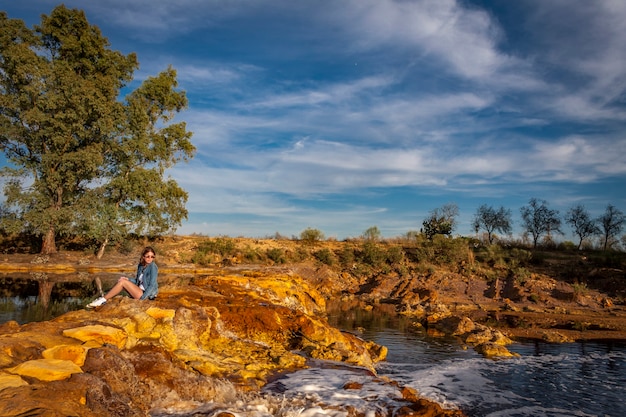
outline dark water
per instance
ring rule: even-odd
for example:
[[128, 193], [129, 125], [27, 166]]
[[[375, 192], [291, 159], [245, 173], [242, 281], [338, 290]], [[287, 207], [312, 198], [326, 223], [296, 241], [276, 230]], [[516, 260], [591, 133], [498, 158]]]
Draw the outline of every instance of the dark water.
[[351, 330], [360, 329], [364, 338], [389, 347], [388, 359], [378, 367], [379, 375], [386, 375], [399, 382], [417, 389], [421, 395], [434, 400], [447, 407], [461, 409], [471, 416], [626, 416], [626, 344], [585, 343], [551, 344], [530, 342], [511, 345], [509, 349], [520, 354], [520, 358], [496, 360], [486, 359], [469, 349], [465, 349], [454, 340], [434, 339], [423, 333], [409, 332], [409, 322], [400, 318], [376, 317], [378, 313], [345, 313], [331, 318], [338, 326]]
[[67, 312], [84, 308], [87, 303], [94, 299], [99, 293], [96, 283], [96, 277], [104, 288], [110, 287], [115, 280], [116, 274], [68, 274], [64, 275], [43, 273], [12, 274], [7, 276], [0, 276], [0, 324], [13, 320], [21, 324], [50, 320]]
[[56, 299], [45, 305], [39, 302], [36, 296], [15, 296], [11, 297], [0, 297], [0, 324], [10, 321], [16, 321], [20, 324], [50, 320], [67, 312], [83, 308], [86, 303], [85, 299], [73, 297], [67, 297], [60, 299]]

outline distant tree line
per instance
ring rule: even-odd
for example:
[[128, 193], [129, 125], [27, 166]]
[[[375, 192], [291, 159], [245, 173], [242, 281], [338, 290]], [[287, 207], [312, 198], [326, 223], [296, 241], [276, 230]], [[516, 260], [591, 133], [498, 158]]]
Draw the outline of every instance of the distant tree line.
[[[530, 236], [533, 248], [537, 248], [543, 240], [544, 243], [554, 243], [554, 235], [563, 234], [562, 227], [563, 222], [571, 227], [573, 235], [578, 238], [577, 249], [581, 249], [584, 243], [595, 237], [600, 238], [602, 250], [614, 249], [618, 247], [620, 242], [619, 236], [626, 223], [626, 217], [623, 212], [611, 204], [607, 205], [605, 212], [597, 218], [593, 218], [584, 206], [580, 204], [572, 206], [562, 218], [558, 210], [549, 209], [547, 201], [532, 197], [526, 205], [520, 208], [522, 230], [525, 235]], [[482, 230], [486, 236], [487, 244], [493, 244], [498, 238], [498, 234], [510, 236], [513, 229], [512, 211], [502, 206], [497, 208], [484, 204], [477, 209], [472, 222], [472, 227], [477, 236]], [[436, 236], [451, 236], [458, 224], [459, 208], [455, 203], [450, 203], [430, 211], [428, 216], [422, 221], [422, 227], [419, 232], [408, 232], [406, 237], [415, 238], [420, 235], [431, 241]], [[300, 235], [300, 240], [306, 243], [314, 243], [324, 239], [324, 234], [317, 229], [308, 227]], [[381, 239], [381, 232], [377, 226], [372, 226], [364, 231], [360, 238], [373, 243]], [[626, 236], [622, 238], [626, 248]]]
[[[562, 219], [558, 210], [549, 209], [547, 201], [536, 198], [531, 198], [526, 206], [520, 207], [522, 231], [532, 238], [532, 246], [536, 249], [542, 237], [550, 243], [556, 234], [563, 234], [562, 227], [563, 221], [571, 227], [573, 233], [578, 239], [577, 249], [581, 248], [584, 242], [594, 237], [600, 237], [603, 250], [614, 248], [619, 244], [619, 236], [626, 222], [626, 217], [623, 212], [611, 204], [607, 205], [605, 212], [597, 218], [593, 218], [584, 206], [579, 204], [569, 209]], [[511, 210], [501, 206], [497, 208], [482, 204], [476, 211], [472, 224], [474, 231], [478, 234], [481, 230], [486, 233], [488, 243], [492, 245], [497, 232], [507, 235], [511, 234], [513, 224]], [[434, 234], [451, 235], [456, 225], [456, 218], [458, 211], [456, 204], [448, 204], [440, 208], [433, 210], [423, 222], [422, 232], [430, 239]]]

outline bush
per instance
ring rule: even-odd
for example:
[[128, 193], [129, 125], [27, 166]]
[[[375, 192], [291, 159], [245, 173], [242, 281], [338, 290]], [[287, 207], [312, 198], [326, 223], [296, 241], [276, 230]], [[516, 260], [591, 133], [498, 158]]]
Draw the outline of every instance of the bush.
[[324, 264], [331, 266], [335, 263], [335, 257], [332, 251], [327, 248], [325, 248], [313, 253], [313, 256], [319, 261]]
[[309, 258], [310, 255], [307, 249], [303, 247], [298, 247], [292, 256], [294, 262], [300, 262], [304, 261]]
[[198, 248], [198, 252], [205, 253], [210, 253], [217, 254], [223, 256], [228, 256], [232, 255], [235, 251], [236, 247], [235, 241], [233, 239], [226, 237], [219, 237], [215, 239], [206, 240], [199, 244]]
[[271, 249], [266, 250], [266, 256], [270, 259], [275, 263], [279, 264], [283, 264], [286, 262], [285, 255], [283, 250], [279, 248], [275, 248]]
[[352, 247], [346, 245], [341, 250], [338, 255], [339, 261], [343, 269], [350, 269], [354, 266], [356, 258], [354, 251]]
[[258, 262], [265, 258], [258, 252], [258, 250], [247, 245], [243, 253], [243, 258], [248, 262], [253, 263]]
[[300, 239], [305, 243], [311, 245], [323, 240], [324, 238], [324, 234], [320, 230], [311, 228], [308, 228], [303, 231], [302, 231], [300, 235]]
[[387, 262], [391, 265], [396, 265], [401, 264], [404, 260], [404, 252], [400, 246], [391, 246], [387, 251]]
[[417, 259], [424, 260], [436, 265], [454, 265], [458, 264], [462, 261], [469, 261], [469, 248], [465, 239], [461, 238], [449, 238], [442, 235], [434, 235], [431, 241], [425, 241], [417, 250]]
[[370, 241], [365, 241], [362, 246], [359, 254], [359, 258], [360, 262], [364, 263], [373, 267], [380, 267], [386, 261], [387, 257], [385, 251], [381, 250], [378, 245]]

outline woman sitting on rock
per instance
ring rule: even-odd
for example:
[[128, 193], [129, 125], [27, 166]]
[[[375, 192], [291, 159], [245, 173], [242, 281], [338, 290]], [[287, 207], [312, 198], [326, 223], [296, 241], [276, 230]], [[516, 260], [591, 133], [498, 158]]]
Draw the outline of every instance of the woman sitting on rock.
[[85, 307], [92, 308], [98, 307], [104, 304], [110, 299], [122, 292], [123, 290], [127, 291], [129, 295], [135, 299], [153, 299], [157, 296], [158, 290], [157, 275], [158, 277], [158, 268], [155, 262], [155, 250], [149, 246], [144, 248], [138, 266], [136, 278], [129, 278], [124, 276], [120, 277], [115, 285], [110, 289], [108, 293], [103, 296], [98, 298]]

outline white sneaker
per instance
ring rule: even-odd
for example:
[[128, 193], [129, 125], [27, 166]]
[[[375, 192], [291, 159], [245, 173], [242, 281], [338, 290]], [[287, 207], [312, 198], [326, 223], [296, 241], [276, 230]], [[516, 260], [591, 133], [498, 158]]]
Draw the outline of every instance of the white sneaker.
[[107, 301], [107, 299], [103, 297], [100, 297], [85, 306], [87, 307], [85, 308], [93, 308], [98, 307], [106, 303]]

